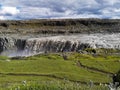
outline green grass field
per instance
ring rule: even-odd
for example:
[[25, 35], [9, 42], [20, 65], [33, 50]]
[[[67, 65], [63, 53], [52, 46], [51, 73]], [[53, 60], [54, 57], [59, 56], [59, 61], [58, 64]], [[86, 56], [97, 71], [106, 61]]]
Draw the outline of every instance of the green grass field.
[[[78, 88], [76, 89], [71, 89], [71, 90], [107, 90], [105, 85], [104, 87], [99, 86], [99, 84], [100, 84], [104, 85], [110, 82], [112, 82], [112, 74], [113, 74], [117, 73], [120, 69], [120, 56], [114, 55], [110, 56], [112, 55], [103, 56], [105, 55], [95, 55], [95, 56], [83, 54], [75, 53], [64, 53], [67, 57], [65, 61], [62, 53], [57, 53], [55, 54], [43, 54], [35, 56], [28, 57], [26, 58], [16, 59], [12, 59], [2, 56], [0, 58], [0, 86], [1, 90], [10, 90], [12, 87], [12, 90], [16, 90], [15, 88], [19, 86], [22, 89], [16, 89], [18, 90], [70, 90], [70, 89], [71, 88]], [[90, 81], [92, 81], [94, 84], [94, 88], [89, 89], [89, 85]], [[21, 82], [25, 81], [27, 82], [27, 86], [23, 86]], [[55, 89], [38, 89], [43, 87], [53, 88]], [[36, 85], [36, 89], [25, 89], [35, 87], [34, 85]], [[80, 86], [74, 86], [74, 83], [75, 85], [76, 83]], [[50, 83], [48, 82], [52, 82], [52, 84], [47, 84], [45, 83]], [[66, 80], [70, 82], [66, 84]], [[56, 89], [56, 88], [60, 87], [59, 88], [61, 87], [61, 89]], [[66, 87], [70, 87], [69, 88], [65, 89]], [[44, 83], [40, 84], [42, 83], [40, 82], [46, 82]], [[59, 82], [61, 84], [56, 84]], [[38, 84], [34, 84], [35, 83], [36, 83]], [[100, 89], [95, 89], [98, 88]], [[86, 89], [85, 87], [86, 85]]]

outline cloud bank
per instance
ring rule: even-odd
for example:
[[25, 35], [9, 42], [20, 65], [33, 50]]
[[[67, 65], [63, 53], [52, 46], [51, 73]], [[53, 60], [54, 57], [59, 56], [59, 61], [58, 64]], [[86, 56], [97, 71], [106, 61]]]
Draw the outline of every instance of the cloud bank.
[[0, 19], [30, 19], [47, 18], [109, 18], [120, 19], [120, 0], [11, 0], [0, 0]]
[[10, 19], [15, 19], [15, 16], [20, 12], [16, 7], [8, 6], [1, 6], [0, 9], [0, 18], [1, 20]]

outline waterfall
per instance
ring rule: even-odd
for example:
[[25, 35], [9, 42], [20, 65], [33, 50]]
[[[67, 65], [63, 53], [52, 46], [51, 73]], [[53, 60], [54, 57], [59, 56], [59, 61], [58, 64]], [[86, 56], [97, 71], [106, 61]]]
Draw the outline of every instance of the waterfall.
[[75, 41], [76, 42], [66, 40], [60, 41], [62, 40], [51, 40], [45, 39], [47, 40], [41, 39], [30, 39], [26, 41], [26, 42], [25, 50], [32, 52], [38, 53], [41, 52], [69, 52], [82, 50], [86, 48], [90, 48], [90, 45], [86, 43], [82, 43], [78, 41], [77, 42]]
[[25, 45], [26, 40], [22, 39], [19, 39], [7, 37], [3, 37], [1, 38], [0, 39], [0, 54], [2, 55], [13, 56], [17, 56], [19, 53], [21, 56], [21, 52], [23, 52]]
[[55, 36], [51, 36], [45, 37], [44, 36], [28, 38], [24, 38], [8, 37], [0, 37], [0, 53], [1, 55], [14, 56], [28, 56], [41, 53], [52, 52], [78, 52], [87, 48], [107, 48], [120, 49], [120, 35], [119, 33], [117, 34], [104, 34], [106, 35], [100, 34], [92, 34], [88, 35], [84, 34], [76, 35]]

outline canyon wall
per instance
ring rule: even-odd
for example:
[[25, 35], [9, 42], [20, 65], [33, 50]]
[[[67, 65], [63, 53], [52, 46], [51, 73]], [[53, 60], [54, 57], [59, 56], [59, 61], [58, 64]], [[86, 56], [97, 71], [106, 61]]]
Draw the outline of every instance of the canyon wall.
[[7, 20], [9, 21], [0, 21], [0, 33], [3, 34], [9, 34], [13, 33], [22, 34], [26, 34], [24, 35], [29, 34], [65, 34], [82, 33], [116, 33], [120, 32], [120, 20], [118, 19], [43, 19], [39, 20], [28, 20], [14, 21], [16, 20], [11, 21]]
[[66, 35], [48, 36], [43, 36], [31, 38], [24, 38], [26, 37], [19, 39], [21, 38], [11, 37], [1, 37], [0, 40], [0, 51], [1, 55], [14, 56], [26, 56], [33, 55], [41, 53], [47, 53], [56, 52], [54, 53], [63, 52], [80, 52], [86, 49], [91, 48], [96, 49], [100, 48], [111, 49], [120, 49], [120, 33], [115, 33], [117, 34], [86, 34], [70, 35]]

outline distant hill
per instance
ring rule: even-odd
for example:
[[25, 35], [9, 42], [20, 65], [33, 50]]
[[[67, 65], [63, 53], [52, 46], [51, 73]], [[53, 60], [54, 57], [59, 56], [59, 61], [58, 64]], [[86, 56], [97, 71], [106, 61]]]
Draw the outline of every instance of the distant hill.
[[31, 33], [29, 34], [33, 33], [42, 34], [61, 34], [78, 33], [116, 33], [120, 32], [120, 20], [118, 19], [94, 19], [90, 18], [92, 19], [47, 19], [31, 20], [15, 20], [9, 21], [11, 20], [5, 21], [0, 21], [0, 33], [4, 33], [8, 34], [10, 33], [14, 34], [15, 33], [26, 34]]

